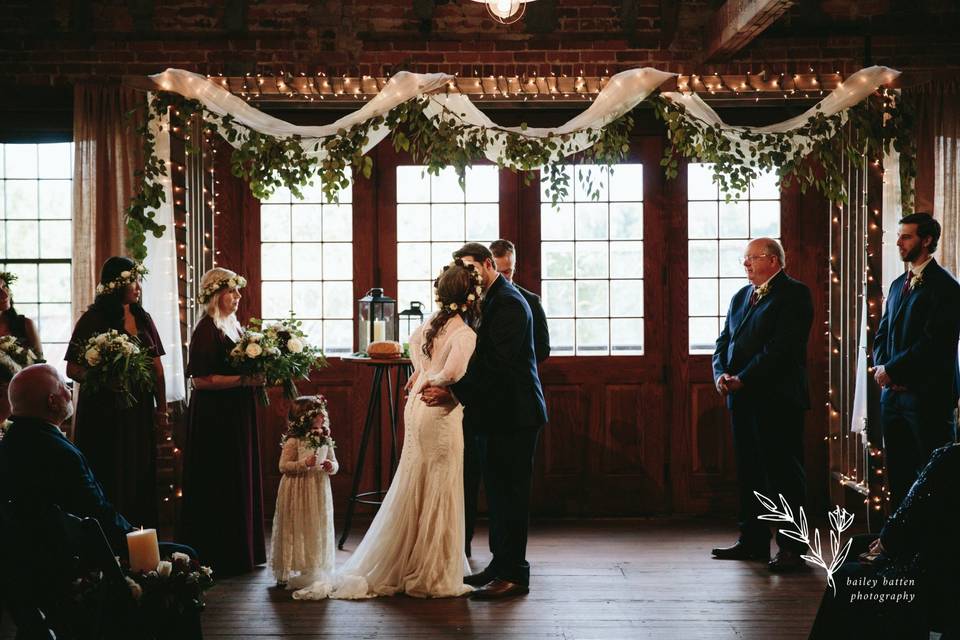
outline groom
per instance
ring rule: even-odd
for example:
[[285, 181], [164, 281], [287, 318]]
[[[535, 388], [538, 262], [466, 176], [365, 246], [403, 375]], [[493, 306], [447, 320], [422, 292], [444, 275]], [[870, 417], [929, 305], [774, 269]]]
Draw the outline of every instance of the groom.
[[532, 316], [529, 306], [519, 291], [498, 272], [491, 250], [479, 243], [467, 243], [453, 255], [480, 271], [484, 291], [475, 353], [463, 378], [449, 388], [425, 387], [422, 393], [425, 402], [432, 406], [454, 402], [451, 391], [464, 406], [464, 423], [486, 440], [485, 480], [490, 516], [490, 543], [493, 559], [484, 571], [464, 578], [465, 583], [479, 587], [472, 595], [478, 599], [497, 599], [529, 593], [529, 566], [525, 558], [529, 515], [529, 502], [534, 453], [541, 428], [547, 421], [546, 408], [535, 360]]

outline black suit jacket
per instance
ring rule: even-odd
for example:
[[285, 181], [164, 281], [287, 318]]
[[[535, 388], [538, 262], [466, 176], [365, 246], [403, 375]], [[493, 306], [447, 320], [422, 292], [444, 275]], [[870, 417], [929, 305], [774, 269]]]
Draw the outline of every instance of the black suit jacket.
[[781, 271], [771, 279], [769, 292], [753, 306], [749, 304], [753, 288], [750, 284], [737, 292], [732, 298], [723, 329], [717, 341], [713, 359], [714, 381], [724, 373], [740, 377], [745, 387], [727, 398], [728, 406], [732, 407], [734, 395], [776, 402], [795, 409], [808, 409], [810, 405], [806, 365], [806, 351], [813, 315], [811, 294], [807, 286]]
[[[873, 357], [875, 366], [883, 365], [893, 382], [919, 395], [924, 403], [932, 407], [947, 410], [956, 406], [960, 389], [960, 372], [958, 368], [958, 339], [960, 335], [960, 286], [951, 274], [932, 259], [923, 270], [920, 284], [906, 294], [902, 295], [906, 272], [898, 277], [891, 285], [882, 317], [874, 341]], [[884, 396], [890, 392], [886, 387], [882, 392]]]
[[531, 312], [533, 323], [535, 355], [537, 363], [543, 362], [550, 354], [550, 341], [548, 323], [542, 305], [540, 297], [534, 293], [522, 287], [515, 283], [513, 284], [527, 302]]
[[463, 378], [450, 388], [464, 407], [464, 421], [468, 426], [481, 430], [505, 431], [539, 426], [547, 422], [546, 406], [534, 356], [533, 322], [529, 305], [517, 289], [502, 276], [498, 276], [486, 293], [481, 308], [482, 312], [475, 352]]
[[12, 424], [0, 444], [0, 496], [5, 501], [12, 499], [18, 502], [35, 506], [56, 504], [64, 511], [80, 517], [92, 517], [98, 520], [115, 553], [120, 553], [126, 549], [125, 534], [134, 528], [106, 499], [101, 486], [94, 476], [82, 452], [69, 441], [57, 427], [36, 419], [12, 417]]

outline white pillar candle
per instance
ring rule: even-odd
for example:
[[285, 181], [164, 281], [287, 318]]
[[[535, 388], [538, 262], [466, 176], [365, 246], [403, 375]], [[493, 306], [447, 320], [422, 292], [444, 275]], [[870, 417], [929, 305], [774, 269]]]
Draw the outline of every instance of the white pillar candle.
[[126, 534], [131, 572], [144, 572], [156, 570], [160, 561], [158, 541], [155, 528], [146, 529], [142, 529]]
[[374, 320], [373, 323], [373, 341], [381, 341], [385, 340], [385, 333], [386, 325], [385, 321], [381, 320]]

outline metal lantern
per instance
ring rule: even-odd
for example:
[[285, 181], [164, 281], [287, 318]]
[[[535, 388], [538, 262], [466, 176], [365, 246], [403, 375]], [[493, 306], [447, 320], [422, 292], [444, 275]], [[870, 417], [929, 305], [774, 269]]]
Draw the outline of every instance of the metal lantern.
[[402, 344], [409, 343], [410, 337], [416, 328], [422, 324], [424, 319], [423, 308], [423, 304], [418, 301], [412, 301], [409, 308], [400, 312], [399, 335], [398, 339]]
[[370, 343], [378, 341], [397, 341], [398, 325], [397, 304], [395, 300], [383, 294], [383, 288], [372, 288], [358, 302], [358, 328], [359, 346], [358, 351], [365, 353]]

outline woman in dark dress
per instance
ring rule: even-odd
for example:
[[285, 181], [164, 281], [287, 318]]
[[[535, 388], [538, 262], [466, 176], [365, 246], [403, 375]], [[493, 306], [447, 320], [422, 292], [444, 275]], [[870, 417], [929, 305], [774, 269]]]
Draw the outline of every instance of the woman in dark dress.
[[[18, 313], [13, 306], [11, 286], [16, 279], [17, 275], [7, 272], [0, 272], [0, 337], [9, 335], [15, 337], [21, 345], [32, 350], [38, 361], [42, 361], [42, 348], [36, 328], [32, 320]], [[10, 408], [6, 390], [13, 373], [0, 368], [0, 423], [10, 417]]]
[[243, 331], [235, 315], [245, 280], [230, 270], [215, 267], [201, 278], [199, 301], [206, 309], [206, 314], [195, 326], [190, 342], [187, 372], [193, 387], [188, 416], [187, 440], [185, 444], [184, 483], [179, 540], [196, 548], [201, 558], [220, 576], [246, 573], [266, 561], [256, 403], [253, 387], [264, 384], [262, 379], [237, 375], [229, 366], [228, 355]]
[[[76, 323], [66, 355], [68, 376], [81, 385], [74, 421], [74, 440], [86, 456], [109, 501], [136, 526], [156, 527], [158, 523], [157, 430], [166, 426], [168, 418], [163, 367], [160, 358], [165, 352], [152, 318], [140, 305], [142, 266], [127, 258], [114, 256], [103, 264], [95, 301]], [[91, 336], [114, 329], [137, 339], [153, 358], [154, 388], [137, 394], [133, 405], [128, 408], [120, 407], [115, 393], [105, 391], [94, 394], [83, 393], [82, 385], [86, 370], [83, 346]]]
[[[831, 640], [835, 638], [881, 640], [927, 640], [930, 630], [942, 633], [942, 640], [960, 639], [960, 612], [957, 607], [956, 583], [960, 576], [960, 556], [956, 551], [957, 532], [960, 527], [960, 445], [954, 444], [936, 450], [899, 507], [882, 528], [879, 538], [867, 535], [855, 537], [847, 562], [834, 575], [838, 593], [828, 588], [823, 598], [810, 635], [811, 640]], [[864, 562], [855, 561], [866, 548], [868, 543], [870, 548]]]

